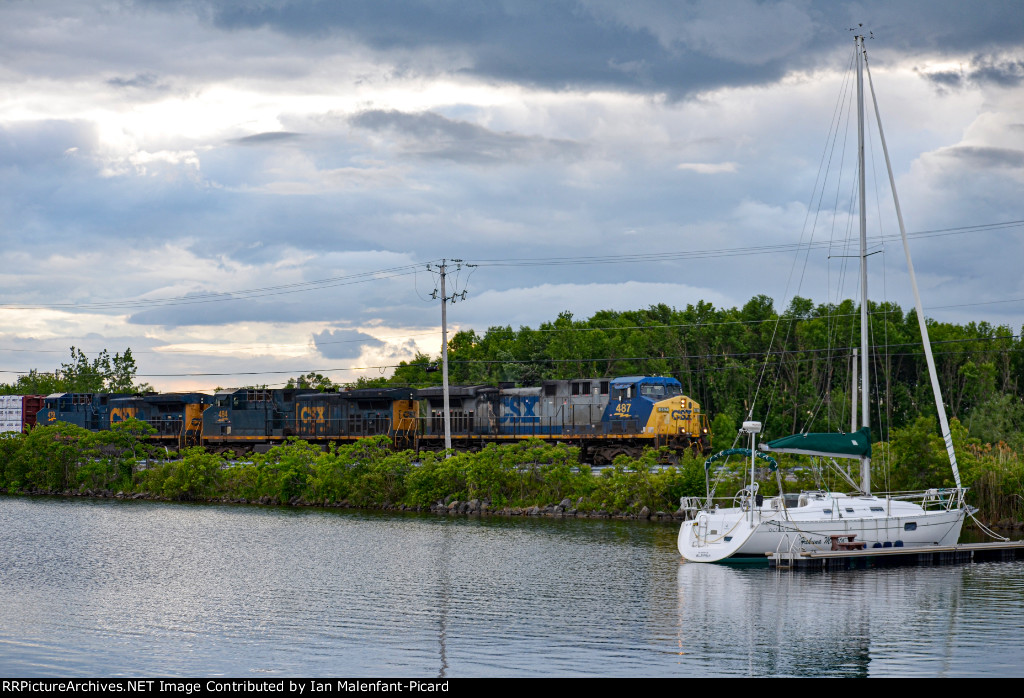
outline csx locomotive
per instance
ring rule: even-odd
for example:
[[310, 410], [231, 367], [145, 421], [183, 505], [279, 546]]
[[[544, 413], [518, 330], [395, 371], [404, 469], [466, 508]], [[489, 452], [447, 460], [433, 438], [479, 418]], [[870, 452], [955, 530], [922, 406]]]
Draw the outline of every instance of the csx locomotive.
[[[198, 393], [130, 395], [66, 393], [46, 396], [35, 420], [46, 426], [64, 420], [95, 431], [130, 417], [150, 423], [156, 430], [153, 440], [178, 446], [203, 445], [215, 452], [239, 454], [264, 451], [292, 436], [320, 444], [350, 442], [367, 436], [386, 435], [398, 449], [441, 450], [444, 444], [443, 392], [440, 386], [421, 389], [378, 388], [325, 393], [310, 389], [240, 389], [220, 391], [214, 396]], [[546, 381], [536, 387], [461, 385], [449, 387], [449, 409], [453, 449], [474, 451], [489, 443], [505, 443], [530, 438], [579, 446], [583, 461], [604, 465], [620, 454], [638, 456], [645, 447], [668, 447], [672, 453], [710, 453], [709, 421], [698, 404], [682, 393], [680, 382], [669, 377], [631, 376], [608, 379], [601, 378]]]

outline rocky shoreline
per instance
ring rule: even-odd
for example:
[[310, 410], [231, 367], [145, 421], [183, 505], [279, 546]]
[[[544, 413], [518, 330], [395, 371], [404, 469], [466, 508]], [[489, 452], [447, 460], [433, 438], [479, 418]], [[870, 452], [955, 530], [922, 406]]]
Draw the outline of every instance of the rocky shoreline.
[[[311, 502], [297, 496], [284, 503], [268, 496], [252, 500], [242, 498], [198, 498], [186, 501], [191, 503], [302, 507], [313, 507], [327, 509], [358, 509], [376, 511], [394, 511], [418, 513], [430, 513], [447, 516], [479, 516], [569, 518], [592, 519], [605, 519], [676, 523], [692, 518], [689, 512], [681, 510], [674, 512], [652, 511], [644, 505], [638, 513], [619, 512], [600, 510], [586, 510], [578, 508], [583, 498], [575, 503], [566, 498], [558, 503], [544, 506], [493, 508], [488, 500], [475, 499], [462, 501], [449, 497], [428, 507], [416, 507], [407, 505], [386, 503], [375, 506], [356, 506], [346, 500], [334, 501]], [[106, 490], [83, 489], [58, 491], [32, 490], [14, 493], [10, 496], [50, 496], [134, 500], [145, 500], [165, 502], [181, 502], [186, 500], [168, 498], [146, 492], [130, 492]], [[1007, 531], [1024, 530], [1024, 521], [1004, 520], [983, 523], [990, 528]], [[964, 526], [971, 529], [976, 527], [970, 520]]]
[[241, 498], [198, 498], [190, 500], [171, 499], [147, 492], [130, 492], [107, 490], [84, 489], [59, 491], [31, 490], [14, 493], [11, 496], [46, 496], [155, 501], [268, 506], [311, 507], [330, 509], [357, 509], [383, 511], [398, 511], [444, 515], [565, 518], [632, 520], [642, 520], [660, 522], [678, 522], [687, 520], [688, 513], [681, 510], [676, 512], [652, 511], [646, 506], [636, 513], [582, 510], [578, 508], [579, 502], [574, 503], [567, 499], [545, 506], [493, 508], [488, 500], [475, 499], [466, 501], [448, 498], [429, 507], [416, 507], [407, 505], [386, 503], [375, 506], [356, 506], [346, 500], [338, 501], [311, 502], [297, 496], [284, 503], [268, 496], [252, 500]]

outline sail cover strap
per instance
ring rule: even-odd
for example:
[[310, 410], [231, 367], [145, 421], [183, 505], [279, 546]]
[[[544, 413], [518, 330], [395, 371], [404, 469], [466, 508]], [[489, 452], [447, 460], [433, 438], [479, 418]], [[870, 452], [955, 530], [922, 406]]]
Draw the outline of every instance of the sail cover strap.
[[870, 428], [864, 427], [856, 432], [847, 434], [827, 433], [807, 433], [788, 436], [759, 444], [760, 450], [777, 453], [791, 453], [804, 455], [854, 459], [871, 458], [871, 441]]

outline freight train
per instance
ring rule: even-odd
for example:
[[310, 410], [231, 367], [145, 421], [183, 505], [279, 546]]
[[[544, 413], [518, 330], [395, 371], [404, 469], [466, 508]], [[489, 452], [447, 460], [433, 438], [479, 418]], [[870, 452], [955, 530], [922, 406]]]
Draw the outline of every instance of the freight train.
[[[91, 430], [109, 429], [112, 424], [132, 417], [155, 427], [154, 441], [179, 447], [202, 445], [211, 451], [239, 455], [263, 451], [294, 436], [317, 444], [344, 443], [369, 436], [386, 435], [398, 449], [442, 450], [444, 446], [444, 416], [442, 387], [418, 388], [379, 388], [321, 392], [313, 389], [272, 389], [246, 388], [221, 391], [212, 396], [200, 393], [128, 395], [120, 394], [60, 393], [35, 400], [41, 405], [34, 419], [43, 426], [67, 421]], [[537, 387], [457, 385], [448, 388], [452, 447], [459, 451], [477, 450], [490, 443], [508, 443], [530, 438], [579, 446], [583, 461], [605, 465], [621, 454], [637, 457], [645, 447], [668, 447], [670, 454], [711, 452], [708, 419], [697, 403], [683, 393], [680, 383], [671, 377], [629, 376], [624, 377], [545, 381]]]

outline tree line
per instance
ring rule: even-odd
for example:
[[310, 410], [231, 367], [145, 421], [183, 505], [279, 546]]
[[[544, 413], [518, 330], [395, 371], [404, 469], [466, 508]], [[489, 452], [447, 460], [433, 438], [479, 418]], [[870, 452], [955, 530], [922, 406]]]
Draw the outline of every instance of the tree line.
[[[687, 452], [676, 465], [662, 466], [665, 454], [651, 449], [638, 458], [620, 454], [611, 466], [596, 472], [579, 460], [579, 449], [563, 444], [553, 445], [534, 440], [487, 446], [478, 452], [454, 454], [395, 452], [385, 436], [369, 437], [349, 445], [332, 444], [326, 449], [297, 438], [239, 461], [195, 447], [173, 452], [154, 446], [148, 439], [155, 429], [133, 418], [115, 424], [110, 431], [94, 432], [66, 423], [34, 428], [28, 434], [0, 433], [0, 493], [114, 495], [176, 500], [381, 508], [433, 509], [457, 501], [479, 500], [493, 512], [560, 506], [590, 515], [640, 515], [678, 510], [681, 497], [705, 498], [706, 490], [704, 459]], [[991, 447], [971, 438], [956, 419], [951, 426], [969, 502], [978, 507], [982, 520], [1008, 525], [1024, 516], [1024, 468], [1020, 456], [1003, 444]], [[953, 486], [942, 440], [936, 435], [933, 421], [923, 416], [910, 425], [893, 431], [891, 441], [875, 444], [872, 479], [887, 491]], [[806, 457], [782, 455], [778, 464], [788, 491], [822, 488], [846, 492], [850, 488], [833, 471], [811, 468]], [[713, 475], [718, 501], [728, 502], [745, 481], [746, 458], [735, 458]], [[766, 477], [761, 491], [768, 496], [777, 494], [776, 478]]]
[[[860, 307], [850, 299], [837, 304], [817, 304], [797, 296], [782, 313], [775, 310], [772, 299], [760, 294], [739, 308], [719, 308], [702, 301], [679, 310], [664, 303], [633, 311], [601, 311], [582, 321], [566, 311], [537, 327], [492, 326], [483, 332], [463, 330], [449, 340], [450, 380], [453, 384], [495, 384], [538, 385], [544, 380], [645, 375], [672, 375], [718, 424], [716, 431], [731, 430], [749, 416], [763, 422], [767, 439], [801, 431], [840, 431], [850, 427], [852, 350], [859, 344]], [[929, 321], [929, 331], [947, 412], [984, 443], [1003, 443], [1024, 451], [1024, 343], [1012, 327], [974, 321], [963, 325]], [[891, 431], [912, 425], [918, 417], [937, 417], [915, 314], [891, 303], [869, 304], [871, 394], [870, 422], [875, 440], [888, 440]], [[31, 371], [0, 387], [0, 394], [49, 394], [57, 392], [146, 392], [152, 386], [136, 382], [136, 363], [130, 349], [111, 355], [106, 349], [91, 361], [81, 350], [71, 346], [71, 359], [52, 372]], [[319, 372], [291, 378], [286, 387], [327, 389], [348, 387], [429, 386], [441, 384], [440, 356], [421, 354], [400, 364], [391, 376], [358, 380], [348, 386], [336, 384]]]
[[[739, 423], [749, 415], [765, 423], [765, 437], [772, 438], [799, 431], [836, 431], [850, 428], [852, 349], [859, 344], [859, 309], [856, 303], [820, 304], [798, 297], [779, 313], [767, 296], [756, 296], [740, 308], [717, 308], [703, 301], [680, 310], [662, 304], [631, 312], [602, 311], [583, 321], [566, 312], [536, 328], [502, 326], [457, 332], [449, 342], [451, 383], [538, 385], [542, 380], [669, 374], [712, 416], [715, 450], [731, 446]], [[415, 454], [388, 456], [371, 448], [321, 456], [307, 444], [291, 444], [248, 464], [229, 464], [195, 450], [182, 458], [145, 453], [145, 425], [134, 424], [94, 438], [66, 424], [0, 439], [0, 490], [21, 491], [116, 487], [174, 498], [265, 497], [281, 482], [276, 502], [295, 497], [377, 505], [401, 503], [421, 507], [436, 499], [488, 496], [495, 503], [520, 506], [543, 504], [562, 493], [593, 508], [635, 513], [640, 507], [669, 508], [681, 496], [699, 496], [703, 489], [702, 459], [689, 459], [677, 469], [659, 470], [656, 453], [617, 462], [604, 478], [582, 477], [573, 452], [539, 450], [540, 444], [509, 451], [463, 454], [449, 462], [429, 455], [414, 468]], [[931, 340], [965, 486], [971, 488], [969, 499], [988, 521], [1024, 519], [1024, 410], [1021, 393], [1024, 359], [1021, 337], [1010, 328], [977, 321], [961, 325], [928, 321]], [[915, 314], [886, 303], [869, 306], [870, 344], [878, 349], [871, 358], [871, 422], [875, 440], [872, 480], [881, 488], [899, 490], [953, 485], [937, 421]], [[135, 384], [135, 362], [130, 350], [111, 356], [105, 351], [92, 361], [73, 347], [71, 360], [49, 375], [34, 371], [0, 388], [1, 393], [134, 392], [147, 387]], [[397, 367], [392, 377], [359, 380], [350, 387], [397, 386], [424, 387], [441, 383], [440, 357], [421, 354]], [[312, 373], [290, 380], [291, 387], [339, 388], [323, 375]], [[810, 472], [801, 457], [780, 457], [780, 467], [798, 480]], [[280, 481], [281, 464], [295, 458], [306, 464]], [[529, 484], [523, 478], [521, 456], [536, 465]], [[840, 483], [796, 482], [800, 485], [845, 487]], [[569, 471], [566, 487], [551, 485]], [[375, 453], [368, 466], [358, 458]], [[148, 457], [149, 467], [139, 469], [140, 459]], [[549, 472], [543, 466], [550, 461], [559, 465]]]
[[[449, 342], [449, 370], [451, 383], [538, 385], [542, 380], [666, 374], [680, 380], [686, 393], [723, 426], [740, 423], [749, 414], [764, 423], [768, 438], [804, 431], [836, 431], [850, 429], [852, 350], [859, 346], [860, 323], [859, 306], [853, 301], [817, 305], [805, 298], [795, 298], [783, 312], [776, 312], [771, 298], [759, 294], [739, 308], [717, 308], [703, 301], [680, 310], [661, 303], [637, 311], [601, 311], [582, 321], [565, 311], [537, 328], [494, 326], [481, 333], [469, 329], [456, 333]], [[985, 443], [1005, 442], [1024, 449], [1024, 409], [1021, 388], [1024, 383], [1024, 344], [1013, 328], [975, 321], [962, 325], [929, 321], [928, 327], [947, 412]], [[890, 431], [911, 426], [918, 418], [936, 415], [916, 314], [891, 303], [869, 304], [871, 395], [873, 438], [887, 441]], [[391, 377], [358, 381], [359, 386], [404, 385], [418, 387], [440, 384], [439, 357], [423, 354], [400, 364]]]

